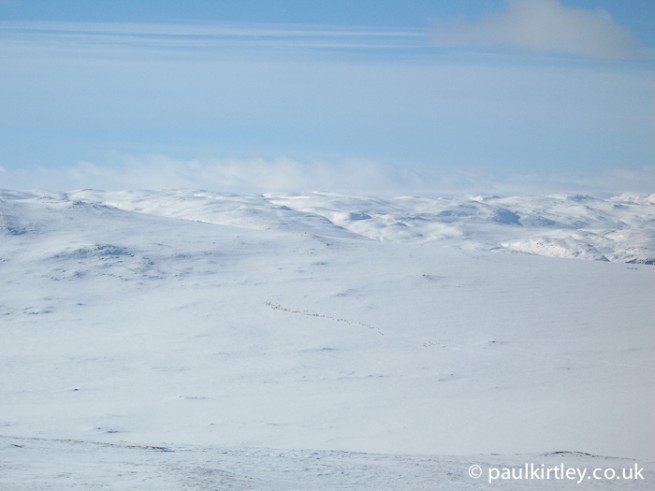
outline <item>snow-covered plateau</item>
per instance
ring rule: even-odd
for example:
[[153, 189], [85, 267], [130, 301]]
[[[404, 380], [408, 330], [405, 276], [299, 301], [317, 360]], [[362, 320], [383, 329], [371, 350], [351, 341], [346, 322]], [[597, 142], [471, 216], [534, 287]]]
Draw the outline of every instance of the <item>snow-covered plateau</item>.
[[[427, 198], [422, 197], [373, 198], [322, 193], [242, 195], [196, 191], [140, 191], [110, 192], [86, 190], [69, 193], [0, 191], [0, 490], [426, 490], [647, 490], [655, 487], [655, 196], [624, 195], [602, 199], [585, 196]], [[634, 479], [503, 479], [488, 479], [494, 469], [519, 469], [528, 464], [550, 468], [640, 468]], [[483, 473], [477, 480], [468, 473], [477, 464]]]

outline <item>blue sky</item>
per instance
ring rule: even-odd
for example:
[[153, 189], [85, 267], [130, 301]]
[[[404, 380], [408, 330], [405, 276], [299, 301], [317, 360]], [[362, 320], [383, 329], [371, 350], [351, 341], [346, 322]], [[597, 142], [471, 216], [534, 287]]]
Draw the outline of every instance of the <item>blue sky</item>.
[[[561, 175], [606, 175], [628, 191], [655, 192], [655, 1], [533, 0], [483, 1], [359, 0], [126, 1], [116, 0], [76, 1], [0, 0], [0, 187], [46, 187], [68, 189], [83, 187], [189, 187], [253, 189], [302, 187], [327, 190], [434, 189], [444, 176], [514, 176], [533, 176], [535, 181], [561, 181]], [[635, 176], [632, 183], [616, 176]]]

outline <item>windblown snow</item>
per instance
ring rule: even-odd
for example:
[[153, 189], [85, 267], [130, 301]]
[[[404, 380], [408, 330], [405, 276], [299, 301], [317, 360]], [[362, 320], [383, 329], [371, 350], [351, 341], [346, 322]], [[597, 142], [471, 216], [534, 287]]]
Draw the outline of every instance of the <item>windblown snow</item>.
[[[239, 195], [201, 191], [109, 192], [87, 190], [70, 193], [0, 192], [0, 490], [71, 489], [327, 489], [650, 489], [655, 475], [655, 330], [655, 268], [655, 196], [623, 195], [605, 199], [582, 196], [430, 198], [424, 197], [373, 198], [322, 193]], [[567, 482], [504, 481], [493, 484], [467, 475], [470, 464], [520, 466], [527, 462], [602, 467], [644, 466], [644, 480]]]

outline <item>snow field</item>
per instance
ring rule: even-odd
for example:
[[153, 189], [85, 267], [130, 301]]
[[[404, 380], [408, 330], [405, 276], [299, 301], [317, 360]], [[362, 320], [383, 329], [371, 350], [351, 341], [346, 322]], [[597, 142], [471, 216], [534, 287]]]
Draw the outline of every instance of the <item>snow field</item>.
[[[418, 226], [423, 238], [398, 232], [380, 239], [372, 232], [388, 214], [389, 201], [319, 195], [289, 197], [216, 195], [201, 192], [109, 193], [85, 191], [66, 195], [3, 192], [0, 204], [0, 336], [2, 372], [0, 415], [4, 469], [0, 489], [28, 489], [30, 477], [65, 488], [149, 489], [166, 484], [175, 489], [352, 489], [448, 489], [449, 478], [461, 489], [485, 489], [484, 483], [466, 477], [468, 461], [522, 463], [522, 458], [554, 460], [552, 452], [563, 451], [632, 459], [651, 467], [655, 452], [653, 369], [655, 338], [650, 320], [655, 313], [651, 298], [655, 283], [652, 266], [617, 262], [633, 258], [613, 241], [612, 263], [503, 253], [504, 229], [530, 236], [535, 229], [515, 223], [514, 215], [497, 213], [498, 197], [485, 206], [468, 203], [452, 222]], [[650, 201], [636, 198], [609, 217], [613, 201], [563, 197], [502, 203], [524, 221], [527, 208], [562, 206], [558, 223], [584, 214], [577, 202], [597, 211], [587, 222], [624, 223], [623, 237], [642, 236], [641, 244], [649, 245]], [[566, 463], [601, 459], [580, 453], [554, 454]], [[525, 483], [503, 483], [499, 489], [536, 489]], [[423, 201], [414, 199], [414, 216], [425, 215]], [[646, 262], [651, 250], [642, 246], [638, 257]], [[551, 235], [570, 234], [569, 229], [555, 228]], [[359, 225], [372, 220], [379, 224], [368, 228]], [[118, 471], [125, 480], [109, 480]], [[426, 240], [425, 230], [439, 230]]]

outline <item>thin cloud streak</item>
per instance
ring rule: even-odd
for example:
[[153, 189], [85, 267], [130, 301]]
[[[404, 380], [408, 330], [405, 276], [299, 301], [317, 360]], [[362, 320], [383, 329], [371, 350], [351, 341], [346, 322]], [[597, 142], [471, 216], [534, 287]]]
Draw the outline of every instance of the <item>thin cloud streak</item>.
[[133, 49], [137, 48], [182, 49], [257, 48], [302, 49], [341, 49], [345, 50], [358, 49], [415, 49], [428, 47], [425, 31], [415, 29], [387, 29], [339, 28], [300, 26], [218, 25], [119, 23], [24, 22], [0, 22], [0, 31], [5, 39], [23, 43], [53, 43], [81, 47], [88, 49], [128, 47]]
[[630, 32], [614, 22], [609, 14], [601, 9], [593, 10], [564, 6], [557, 0], [508, 0], [506, 12], [488, 14], [475, 21], [460, 20], [452, 23], [436, 22], [431, 36], [435, 45], [450, 47], [501, 48], [530, 52], [574, 55], [602, 59], [619, 59], [636, 57], [638, 53], [638, 44]]

